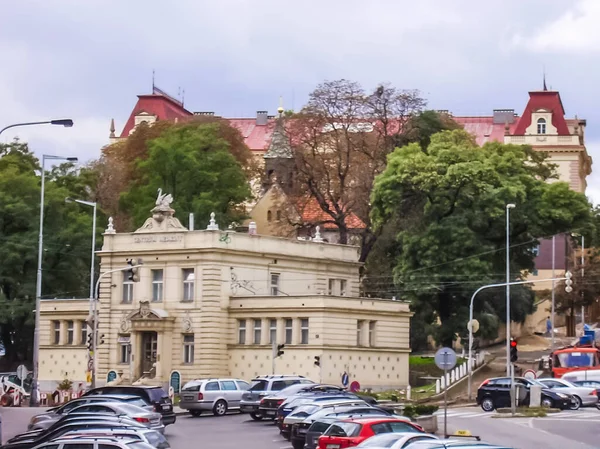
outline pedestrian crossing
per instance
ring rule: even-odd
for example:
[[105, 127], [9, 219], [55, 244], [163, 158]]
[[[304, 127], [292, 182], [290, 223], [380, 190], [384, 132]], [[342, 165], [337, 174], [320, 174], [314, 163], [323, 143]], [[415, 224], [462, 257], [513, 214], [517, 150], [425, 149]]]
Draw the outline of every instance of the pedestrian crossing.
[[[556, 413], [548, 413], [546, 417], [542, 418], [522, 418], [525, 419], [539, 419], [552, 420], [556, 419], [561, 420], [585, 420], [600, 421], [600, 411], [593, 408], [588, 409], [582, 409], [575, 411], [567, 410]], [[448, 419], [488, 419], [498, 414], [495, 412], [485, 412], [475, 409], [468, 411], [464, 409], [458, 410], [449, 409], [447, 413]], [[438, 416], [438, 419], [443, 419], [445, 410], [441, 409], [434, 414]]]

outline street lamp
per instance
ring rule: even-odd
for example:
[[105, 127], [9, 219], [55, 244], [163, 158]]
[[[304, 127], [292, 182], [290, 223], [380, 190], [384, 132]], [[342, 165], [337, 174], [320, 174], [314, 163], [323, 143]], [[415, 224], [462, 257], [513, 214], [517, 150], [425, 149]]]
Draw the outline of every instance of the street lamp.
[[[581, 237], [582, 241], [581, 260], [581, 268], [582, 284], [583, 282], [584, 273], [585, 253], [585, 238], [582, 234], [572, 233], [574, 234], [570, 234], [574, 237]], [[583, 303], [581, 307], [582, 327], [582, 335], [585, 335], [584, 327], [585, 315], [585, 309]], [[583, 301], [583, 294], [584, 296], [583, 288], [581, 292], [582, 299]]]
[[81, 200], [70, 198], [69, 197], [65, 198], [65, 203], [71, 203], [73, 202], [88, 206], [93, 207], [92, 239], [91, 259], [90, 276], [90, 310], [91, 312], [91, 302], [94, 297], [94, 282], [95, 272], [94, 274], [95, 266], [94, 262], [95, 258], [95, 249], [96, 227], [97, 203]]
[[506, 375], [510, 377], [510, 349], [511, 329], [510, 306], [510, 229], [510, 209], [516, 208], [515, 204], [510, 203], [506, 205]]
[[43, 245], [43, 228], [44, 206], [45, 184], [45, 164], [46, 160], [65, 160], [71, 162], [77, 162], [77, 157], [66, 157], [47, 155], [43, 155], [41, 169], [41, 189], [40, 212], [40, 221], [38, 243], [38, 260], [36, 286], [36, 297], [35, 320], [34, 337], [33, 360], [33, 379], [30, 401], [31, 406], [38, 406], [38, 377], [39, 371], [38, 367], [39, 357], [39, 337], [40, 315], [41, 296], [42, 284], [42, 267]]
[[28, 122], [13, 124], [5, 127], [0, 130], [0, 134], [6, 130], [11, 128], [18, 127], [27, 126], [40, 125], [44, 125], [48, 124], [53, 125], [57, 125], [67, 127], [72, 127], [74, 123], [72, 119], [56, 119], [52, 120], [33, 122]]

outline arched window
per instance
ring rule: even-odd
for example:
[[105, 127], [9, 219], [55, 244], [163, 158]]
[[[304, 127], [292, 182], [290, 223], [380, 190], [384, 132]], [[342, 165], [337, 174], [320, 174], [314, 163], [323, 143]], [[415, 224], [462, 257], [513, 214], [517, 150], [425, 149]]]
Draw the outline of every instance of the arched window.
[[267, 219], [269, 222], [272, 221], [272, 212], [269, 210], [267, 213]]
[[539, 118], [537, 121], [537, 133], [540, 134], [545, 134], [546, 132], [546, 120], [543, 118]]

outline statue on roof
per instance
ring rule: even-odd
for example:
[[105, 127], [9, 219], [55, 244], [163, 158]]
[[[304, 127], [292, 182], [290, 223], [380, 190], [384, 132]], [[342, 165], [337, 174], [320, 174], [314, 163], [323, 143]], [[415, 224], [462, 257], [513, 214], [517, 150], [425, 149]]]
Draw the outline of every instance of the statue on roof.
[[158, 192], [157, 198], [155, 203], [157, 207], [157, 209], [162, 210], [170, 210], [171, 208], [170, 206], [173, 201], [173, 198], [171, 194], [163, 194], [161, 188], [159, 188], [157, 192]]

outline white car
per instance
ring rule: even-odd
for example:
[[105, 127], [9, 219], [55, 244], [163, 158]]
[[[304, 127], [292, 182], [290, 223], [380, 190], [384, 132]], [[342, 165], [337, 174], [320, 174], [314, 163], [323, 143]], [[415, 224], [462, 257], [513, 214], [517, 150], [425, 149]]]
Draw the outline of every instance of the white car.
[[385, 449], [401, 449], [407, 447], [408, 445], [417, 441], [430, 440], [438, 440], [438, 438], [434, 435], [422, 433], [404, 432], [399, 433], [386, 433], [372, 436], [359, 444], [356, 448]]
[[568, 381], [563, 379], [546, 378], [544, 379], [537, 379], [535, 380], [548, 388], [557, 392], [568, 394], [573, 396], [574, 403], [571, 409], [576, 410], [583, 406], [596, 406], [598, 402], [598, 398], [596, 389], [592, 387], [584, 387], [575, 385]]

